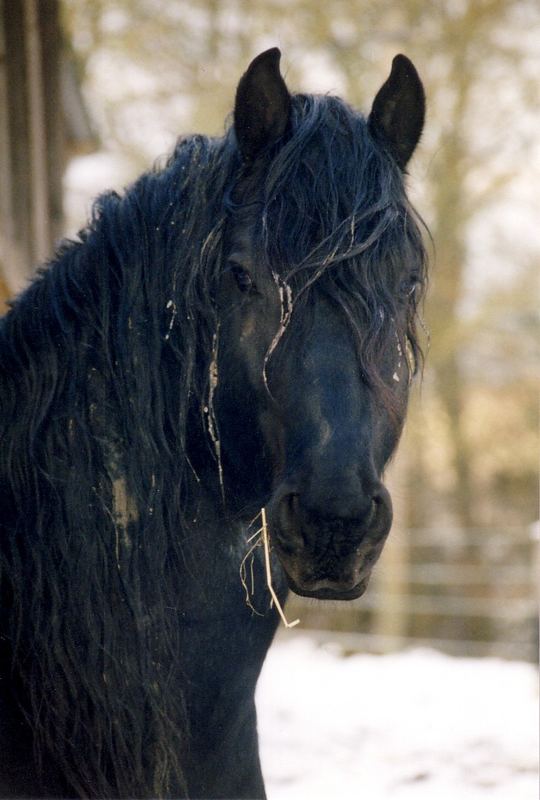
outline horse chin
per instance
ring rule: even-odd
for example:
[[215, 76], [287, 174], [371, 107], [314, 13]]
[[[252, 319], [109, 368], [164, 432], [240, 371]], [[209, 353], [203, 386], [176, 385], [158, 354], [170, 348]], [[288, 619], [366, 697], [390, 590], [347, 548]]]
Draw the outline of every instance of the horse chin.
[[295, 593], [301, 596], [323, 600], [351, 600], [359, 598], [367, 589], [371, 574], [373, 562], [370, 558], [368, 564], [362, 557], [354, 559], [345, 558], [341, 564], [333, 564], [331, 569], [326, 567], [323, 563], [316, 563], [305, 553], [291, 554], [275, 543], [274, 548], [284, 572], [289, 588]]
[[373, 521], [373, 526], [365, 530], [353, 525], [344, 531], [344, 525], [336, 526], [336, 532], [328, 539], [322, 522], [319, 531], [317, 525], [302, 525], [302, 520], [285, 520], [289, 523], [285, 529], [278, 513], [271, 506], [269, 518], [270, 541], [284, 572], [289, 588], [298, 595], [323, 600], [352, 600], [361, 597], [367, 589], [373, 568], [381, 553], [391, 526], [391, 514], [385, 512]]
[[295, 594], [306, 597], [321, 600], [327, 600], [348, 601], [356, 599], [362, 596], [367, 589], [370, 578], [370, 574], [366, 575], [353, 586], [349, 587], [346, 583], [340, 583], [339, 581], [323, 580], [313, 581], [312, 583], [306, 582], [301, 586], [296, 580], [290, 576], [285, 567], [284, 568], [285, 573], [289, 587]]

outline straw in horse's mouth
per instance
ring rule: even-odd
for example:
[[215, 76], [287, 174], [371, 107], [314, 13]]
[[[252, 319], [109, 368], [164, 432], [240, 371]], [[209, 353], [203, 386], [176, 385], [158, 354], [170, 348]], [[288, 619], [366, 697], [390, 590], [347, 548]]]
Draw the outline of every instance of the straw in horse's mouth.
[[264, 507], [261, 509], [262, 531], [262, 535], [265, 558], [265, 564], [267, 585], [273, 601], [285, 627], [287, 628], [291, 628], [297, 625], [301, 621], [298, 619], [288, 623], [281, 605], [273, 587], [272, 581], [270, 559], [269, 535], [268, 532], [266, 518], [266, 511]]
[[240, 577], [242, 585], [246, 593], [246, 603], [251, 610], [260, 615], [260, 612], [256, 611], [251, 602], [250, 597], [254, 590], [253, 559], [251, 563], [251, 592], [247, 582], [247, 572], [246, 563], [248, 558], [256, 547], [262, 545], [264, 549], [265, 567], [266, 583], [271, 596], [272, 602], [275, 606], [285, 627], [290, 629], [300, 623], [300, 619], [296, 619], [291, 622], [288, 621], [273, 586], [270, 557], [270, 540], [266, 517], [266, 511], [264, 507], [260, 510], [261, 522], [261, 527], [252, 535], [248, 541], [258, 537], [255, 542], [246, 554], [240, 565]]

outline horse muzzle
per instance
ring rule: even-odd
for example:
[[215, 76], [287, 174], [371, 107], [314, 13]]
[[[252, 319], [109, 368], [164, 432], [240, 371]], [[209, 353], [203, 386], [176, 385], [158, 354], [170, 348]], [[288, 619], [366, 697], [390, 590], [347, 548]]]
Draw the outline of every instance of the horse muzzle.
[[293, 491], [286, 486], [277, 491], [268, 508], [269, 527], [272, 544], [283, 568], [290, 588], [297, 594], [318, 599], [350, 600], [360, 597], [367, 588], [372, 569], [380, 554], [392, 523], [392, 506], [389, 493], [381, 483], [377, 481], [368, 492], [326, 491], [318, 495]]

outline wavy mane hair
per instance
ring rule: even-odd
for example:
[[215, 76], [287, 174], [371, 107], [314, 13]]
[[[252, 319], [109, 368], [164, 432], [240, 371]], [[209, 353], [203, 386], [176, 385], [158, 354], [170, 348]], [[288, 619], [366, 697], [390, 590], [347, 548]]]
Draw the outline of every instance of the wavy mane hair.
[[[407, 341], [415, 364], [420, 353], [414, 322], [425, 281], [425, 256], [417, 219], [405, 196], [400, 169], [370, 136], [365, 119], [335, 97], [293, 96], [292, 123], [286, 138], [267, 155], [256, 180], [241, 161], [232, 128], [219, 140], [195, 135], [180, 142], [165, 167], [143, 176], [121, 196], [109, 192], [96, 201], [91, 222], [76, 242], [66, 243], [0, 323], [0, 498], [2, 507], [0, 552], [2, 663], [16, 678], [18, 697], [33, 732], [37, 759], [59, 764], [73, 794], [117, 797], [160, 796], [182, 781], [181, 757], [187, 736], [177, 655], [184, 642], [178, 616], [178, 587], [185, 579], [194, 480], [189, 451], [191, 425], [206, 430], [210, 364], [217, 319], [215, 296], [224, 258], [225, 231], [246, 209], [238, 186], [254, 188], [266, 261], [293, 290], [294, 314], [301, 314], [316, 286], [338, 301], [357, 335], [359, 356], [366, 379], [385, 403], [388, 399], [378, 354], [396, 335], [404, 348]], [[399, 327], [401, 295], [397, 284], [406, 262], [414, 277], [404, 326]], [[212, 441], [207, 437], [205, 460], [213, 458]]]

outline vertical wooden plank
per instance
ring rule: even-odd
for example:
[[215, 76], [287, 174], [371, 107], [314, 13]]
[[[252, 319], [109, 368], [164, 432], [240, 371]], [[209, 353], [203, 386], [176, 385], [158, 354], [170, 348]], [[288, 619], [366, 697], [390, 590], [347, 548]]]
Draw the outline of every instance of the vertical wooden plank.
[[30, 273], [29, 266], [31, 259], [31, 238], [28, 215], [30, 200], [28, 181], [29, 170], [27, 144], [26, 77], [24, 29], [21, 0], [2, 0], [3, 64], [3, 101], [5, 113], [2, 119], [3, 137], [3, 175], [6, 181], [2, 188], [2, 201], [5, 217], [2, 222], [2, 268], [4, 281], [11, 295], [21, 289]]
[[46, 151], [47, 165], [48, 212], [49, 238], [53, 245], [62, 237], [64, 221], [62, 200], [63, 194], [63, 177], [66, 158], [64, 112], [61, 85], [61, 62], [63, 50], [63, 36], [60, 23], [59, 0], [39, 0], [38, 6], [41, 43], [41, 66], [43, 93], [44, 121], [47, 145]]
[[5, 235], [11, 216], [11, 173], [10, 169], [11, 163], [9, 141], [8, 112], [7, 73], [7, 60], [4, 23], [4, 0], [0, 0], [0, 226], [0, 234]]
[[8, 119], [7, 78], [7, 64], [5, 44], [4, 17], [4, 0], [0, 0], [0, 314], [4, 309], [9, 292], [5, 275], [6, 264], [9, 260], [9, 242], [12, 238], [11, 221], [11, 180]]
[[54, 239], [61, 232], [62, 216], [62, 181], [63, 165], [62, 127], [63, 119], [59, 83], [59, 64], [61, 41], [58, 0], [0, 0], [0, 281], [12, 295], [22, 288], [38, 263], [50, 256]]
[[33, 244], [32, 250], [34, 259], [39, 262], [43, 261], [50, 253], [52, 245], [48, 223], [49, 219], [48, 175], [47, 164], [47, 137], [46, 133], [42, 65], [42, 45], [39, 24], [37, 0], [24, 0], [24, 21], [26, 44], [26, 61], [28, 93], [29, 143], [31, 207], [31, 228]]

